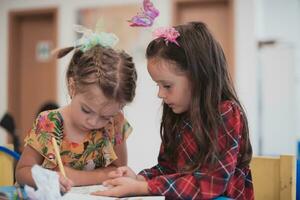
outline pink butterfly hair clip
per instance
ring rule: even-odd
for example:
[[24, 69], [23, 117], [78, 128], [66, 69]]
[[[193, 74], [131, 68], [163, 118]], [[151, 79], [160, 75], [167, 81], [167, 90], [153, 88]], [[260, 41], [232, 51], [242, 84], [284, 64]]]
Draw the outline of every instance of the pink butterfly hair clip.
[[152, 2], [149, 1], [151, 0], [144, 0], [143, 3], [143, 8], [141, 13], [139, 13], [135, 16], [131, 18], [131, 19], [127, 21], [130, 22], [130, 26], [141, 27], [148, 27], [152, 26], [153, 23], [155, 18], [159, 15], [159, 13], [158, 9], [155, 8]]
[[178, 46], [180, 46], [176, 40], [180, 35], [180, 33], [173, 27], [159, 27], [161, 28], [157, 28], [153, 33], [154, 37], [157, 38], [164, 38], [164, 39], [166, 43], [167, 45], [169, 41], [170, 42], [174, 43]]

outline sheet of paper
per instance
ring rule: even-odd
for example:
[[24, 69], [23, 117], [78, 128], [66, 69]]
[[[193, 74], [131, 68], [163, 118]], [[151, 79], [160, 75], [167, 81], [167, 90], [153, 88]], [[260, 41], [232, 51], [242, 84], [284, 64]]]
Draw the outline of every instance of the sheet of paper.
[[107, 189], [105, 186], [101, 185], [90, 185], [92, 186], [88, 186], [72, 187], [71, 190], [70, 189], [69, 193], [84, 194], [89, 194], [93, 192], [101, 190], [100, 191], [108, 190]]
[[80, 200], [78, 199], [83, 200], [116, 200], [119, 198], [109, 197], [97, 196], [86, 194], [82, 194], [69, 192], [63, 196], [62, 199], [63, 200]]
[[94, 192], [99, 190], [102, 191], [107, 189], [107, 188], [101, 185], [92, 185], [92, 186], [72, 187], [71, 190], [62, 197], [63, 200], [73, 200], [77, 199], [84, 200], [162, 200], [166, 199], [162, 196], [144, 196], [130, 197], [122, 198], [110, 197], [98, 196], [90, 195], [91, 192]]

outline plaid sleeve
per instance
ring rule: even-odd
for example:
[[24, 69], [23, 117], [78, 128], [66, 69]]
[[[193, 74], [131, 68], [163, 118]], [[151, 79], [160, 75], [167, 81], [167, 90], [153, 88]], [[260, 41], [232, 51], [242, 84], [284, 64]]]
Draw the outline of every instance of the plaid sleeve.
[[[148, 184], [148, 189], [151, 194], [162, 195], [166, 196], [169, 199], [188, 199], [192, 200], [197, 199], [209, 199], [217, 197], [223, 194], [227, 189], [232, 177], [238, 170], [236, 166], [238, 156], [242, 124], [242, 120], [240, 111], [236, 105], [231, 103], [222, 105], [221, 112], [225, 126], [220, 127], [219, 132], [218, 141], [220, 149], [219, 149], [222, 154], [217, 161], [217, 166], [211, 171], [208, 170], [208, 166], [203, 166], [196, 171], [191, 173], [181, 173], [179, 172], [166, 175], [157, 169], [150, 171], [153, 175], [147, 180]], [[236, 196], [243, 192], [243, 185], [234, 192]], [[188, 152], [194, 154], [197, 152]], [[243, 180], [243, 177], [239, 178]]]

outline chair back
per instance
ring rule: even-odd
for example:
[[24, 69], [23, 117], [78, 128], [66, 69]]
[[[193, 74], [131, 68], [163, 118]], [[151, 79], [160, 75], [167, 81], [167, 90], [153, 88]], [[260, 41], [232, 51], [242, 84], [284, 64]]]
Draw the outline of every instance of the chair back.
[[275, 157], [253, 156], [250, 166], [252, 173], [253, 182], [254, 188], [254, 196], [256, 200], [294, 200], [296, 197], [296, 169], [295, 156], [281, 155], [283, 156]]
[[12, 186], [14, 181], [14, 161], [19, 159], [19, 154], [13, 151], [13, 146], [12, 144], [8, 144], [7, 147], [1, 146], [0, 147], [0, 186]]

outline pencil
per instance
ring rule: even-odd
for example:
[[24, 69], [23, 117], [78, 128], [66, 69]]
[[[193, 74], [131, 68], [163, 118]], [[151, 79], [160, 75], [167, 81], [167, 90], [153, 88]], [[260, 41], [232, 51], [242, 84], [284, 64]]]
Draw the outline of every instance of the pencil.
[[18, 187], [16, 189], [18, 198], [19, 200], [23, 200], [23, 197], [21, 189]]
[[54, 149], [56, 159], [58, 163], [59, 169], [63, 176], [66, 178], [65, 170], [64, 169], [61, 158], [59, 149], [57, 145], [56, 139], [53, 137], [52, 138], [52, 142]]
[[17, 194], [17, 196], [19, 200], [23, 200], [24, 199], [23, 196], [20, 186], [17, 182], [15, 185], [15, 186]]

